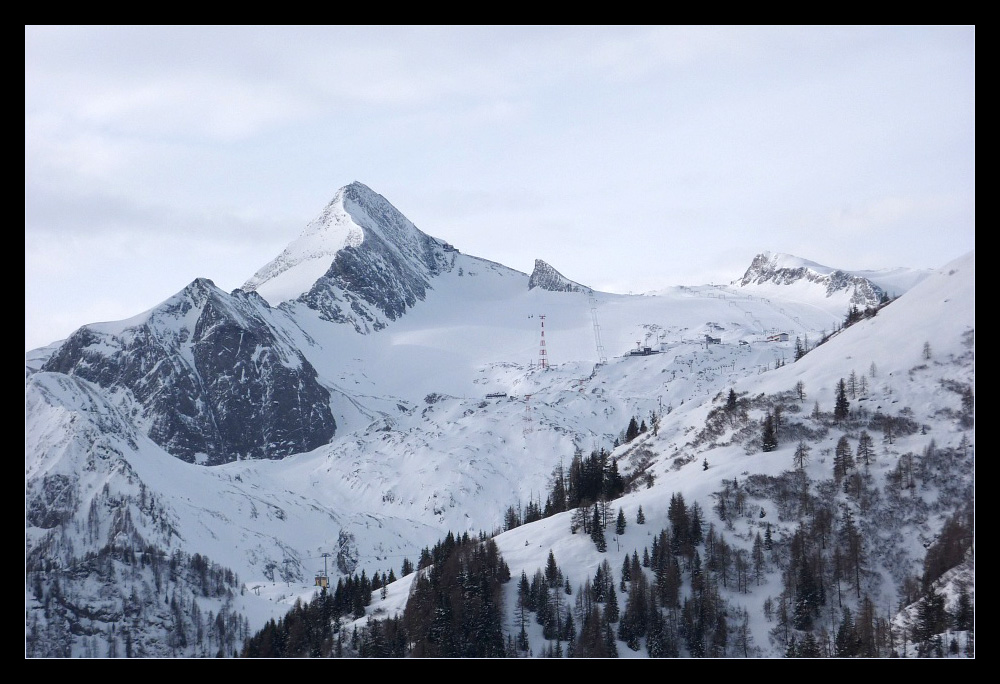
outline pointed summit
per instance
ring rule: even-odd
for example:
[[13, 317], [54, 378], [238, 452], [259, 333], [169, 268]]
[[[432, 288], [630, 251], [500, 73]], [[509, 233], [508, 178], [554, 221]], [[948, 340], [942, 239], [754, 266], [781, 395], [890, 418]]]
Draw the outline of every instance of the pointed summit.
[[387, 320], [395, 320], [424, 296], [432, 278], [450, 265], [446, 244], [422, 232], [382, 196], [361, 183], [355, 182], [340, 189], [325, 208], [279, 256], [263, 267], [245, 283], [242, 289], [257, 292], [273, 305], [297, 301], [316, 311], [326, 320], [351, 323], [360, 333], [384, 328]]
[[343, 248], [360, 246], [364, 240], [364, 231], [353, 219], [343, 204], [348, 193], [357, 196], [373, 192], [362, 184], [355, 182], [338, 190], [332, 199], [319, 215], [307, 225], [298, 238], [291, 242], [280, 255], [261, 268], [241, 288], [245, 290], [258, 292], [273, 305], [289, 299], [294, 299], [310, 288], [329, 268], [335, 255]]
[[559, 292], [590, 292], [591, 288], [586, 287], [568, 279], [547, 263], [540, 259], [536, 259], [533, 271], [529, 279], [529, 290], [537, 287], [544, 290]]

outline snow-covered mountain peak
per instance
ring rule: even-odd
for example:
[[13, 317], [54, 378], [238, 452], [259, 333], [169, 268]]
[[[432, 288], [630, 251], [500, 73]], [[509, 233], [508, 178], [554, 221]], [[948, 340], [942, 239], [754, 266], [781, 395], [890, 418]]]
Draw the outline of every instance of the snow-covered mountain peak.
[[326, 207], [280, 255], [262, 268], [244, 284], [243, 289], [257, 292], [273, 305], [298, 302], [315, 311], [326, 321], [351, 324], [360, 333], [379, 330], [423, 299], [433, 277], [450, 267], [456, 250], [443, 241], [427, 236], [382, 196], [361, 183], [355, 182], [340, 189]]
[[744, 286], [752, 283], [775, 282], [791, 282], [802, 277], [814, 276], [828, 276], [837, 270], [790, 254], [765, 251], [756, 255], [742, 278], [738, 283]]
[[545, 290], [556, 292], [590, 292], [592, 289], [568, 279], [547, 263], [540, 259], [536, 259], [528, 285], [529, 289], [539, 288]]
[[261, 268], [243, 285], [242, 289], [258, 292], [273, 304], [296, 298], [304, 292], [329, 269], [334, 256], [344, 247], [358, 247], [364, 240], [364, 230], [353, 218], [344, 205], [349, 189], [354, 196], [362, 196], [372, 192], [359, 182], [340, 189], [316, 218], [306, 225], [299, 237], [292, 241], [279, 256]]
[[742, 278], [732, 283], [741, 288], [751, 287], [759, 290], [770, 291], [776, 286], [787, 291], [791, 285], [801, 291], [800, 296], [810, 297], [810, 292], [821, 293], [823, 298], [836, 302], [837, 307], [855, 306], [862, 308], [874, 307], [886, 299], [887, 294], [884, 288], [866, 276], [829, 267], [791, 255], [764, 251], [756, 255]]

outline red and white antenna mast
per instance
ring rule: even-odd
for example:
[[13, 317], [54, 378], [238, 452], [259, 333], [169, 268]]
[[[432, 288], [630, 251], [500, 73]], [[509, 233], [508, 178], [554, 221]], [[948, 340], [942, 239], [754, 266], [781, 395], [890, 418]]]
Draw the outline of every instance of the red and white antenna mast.
[[541, 332], [539, 352], [539, 367], [544, 370], [548, 368], [548, 360], [546, 347], [544, 325], [545, 315], [539, 315], [541, 323]]

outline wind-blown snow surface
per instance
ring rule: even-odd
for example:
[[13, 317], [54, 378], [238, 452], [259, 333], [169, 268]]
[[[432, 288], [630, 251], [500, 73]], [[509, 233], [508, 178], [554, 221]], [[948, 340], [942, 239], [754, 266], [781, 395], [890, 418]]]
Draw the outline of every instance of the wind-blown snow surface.
[[[838, 379], [877, 368], [866, 402], [873, 410], [908, 407], [929, 432], [902, 438], [892, 452], [921, 451], [932, 438], [941, 446], [958, 444], [962, 434], [948, 416], [960, 397], [941, 388], [942, 377], [974, 384], [974, 253], [932, 274], [872, 319], [853, 325], [792, 364], [795, 338], [814, 342], [840, 325], [849, 299], [830, 298], [823, 288], [800, 287], [781, 299], [718, 286], [678, 287], [650, 297], [529, 289], [527, 275], [488, 261], [452, 251], [407, 313], [368, 335], [332, 322], [305, 302], [287, 298], [272, 322], [282, 342], [299, 351], [328, 391], [337, 431], [330, 444], [277, 461], [253, 460], [208, 467], [181, 462], [141, 434], [142, 409], [128, 392], [108, 394], [81, 378], [26, 368], [26, 542], [28, 550], [44, 549], [66, 565], [120, 533], [171, 552], [199, 553], [238, 573], [243, 590], [233, 607], [247, 616], [253, 630], [313, 591], [311, 578], [328, 564], [334, 583], [341, 573], [388, 571], [440, 540], [448, 532], [499, 531], [506, 507], [544, 501], [554, 469], [580, 451], [611, 447], [633, 416], [648, 420], [654, 412], [662, 417], [658, 433], [614, 450], [623, 472], [639, 467], [641, 452], [649, 452], [655, 484], [616, 501], [631, 522], [641, 504], [648, 520], [645, 526], [633, 525], [601, 555], [584, 535], [570, 535], [568, 513], [502, 533], [496, 540], [515, 578], [543, 566], [550, 548], [575, 588], [606, 556], [617, 572], [625, 552], [641, 551], [666, 523], [666, 506], [674, 490], [708, 510], [722, 479], [789, 470], [794, 445], [784, 444], [773, 453], [748, 455], [742, 445], [691, 444], [718, 396], [731, 388], [754, 395], [789, 391], [801, 380], [807, 391], [806, 411], [816, 402], [829, 411]], [[908, 572], [915, 572], [940, 520], [917, 524], [902, 545]], [[93, 504], [133, 512], [128, 525], [115, 525], [111, 516], [89, 514]], [[895, 608], [895, 577], [885, 576], [878, 586], [886, 610]], [[753, 627], [759, 655], [774, 655], [762, 621]], [[755, 605], [781, 590], [776, 576], [747, 599]], [[830, 465], [817, 446], [809, 473], [828, 477]], [[401, 579], [385, 599], [401, 598], [409, 579]], [[292, 258], [313, 252], [289, 248], [286, 265], [306, 264]], [[314, 269], [284, 294], [305, 291]], [[263, 286], [297, 270], [276, 268]], [[608, 363], [598, 365], [597, 336], [607, 351]], [[538, 367], [543, 331], [548, 369]], [[54, 512], [52, 519], [33, 519], [32, 510]], [[38, 605], [26, 586], [26, 613]], [[787, 342], [767, 342], [777, 332], [789, 333]], [[376, 599], [368, 610], [392, 613]], [[137, 509], [139, 495], [157, 504]], [[885, 458], [874, 467], [888, 470], [894, 458]], [[922, 360], [926, 342], [934, 359]], [[647, 346], [654, 354], [629, 355]], [[72, 655], [89, 653], [78, 643]]]

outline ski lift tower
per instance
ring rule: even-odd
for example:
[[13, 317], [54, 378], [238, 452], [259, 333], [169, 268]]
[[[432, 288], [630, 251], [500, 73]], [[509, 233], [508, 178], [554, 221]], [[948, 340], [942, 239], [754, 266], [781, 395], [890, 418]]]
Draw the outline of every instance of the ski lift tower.
[[549, 365], [548, 362], [545, 338], [544, 321], [546, 316], [543, 314], [539, 316], [541, 323], [541, 332], [539, 352], [539, 368], [543, 370], [547, 369]]
[[597, 302], [592, 292], [590, 298], [590, 303], [598, 358], [598, 364], [601, 365], [606, 364], [607, 360], [601, 339], [597, 313]]

